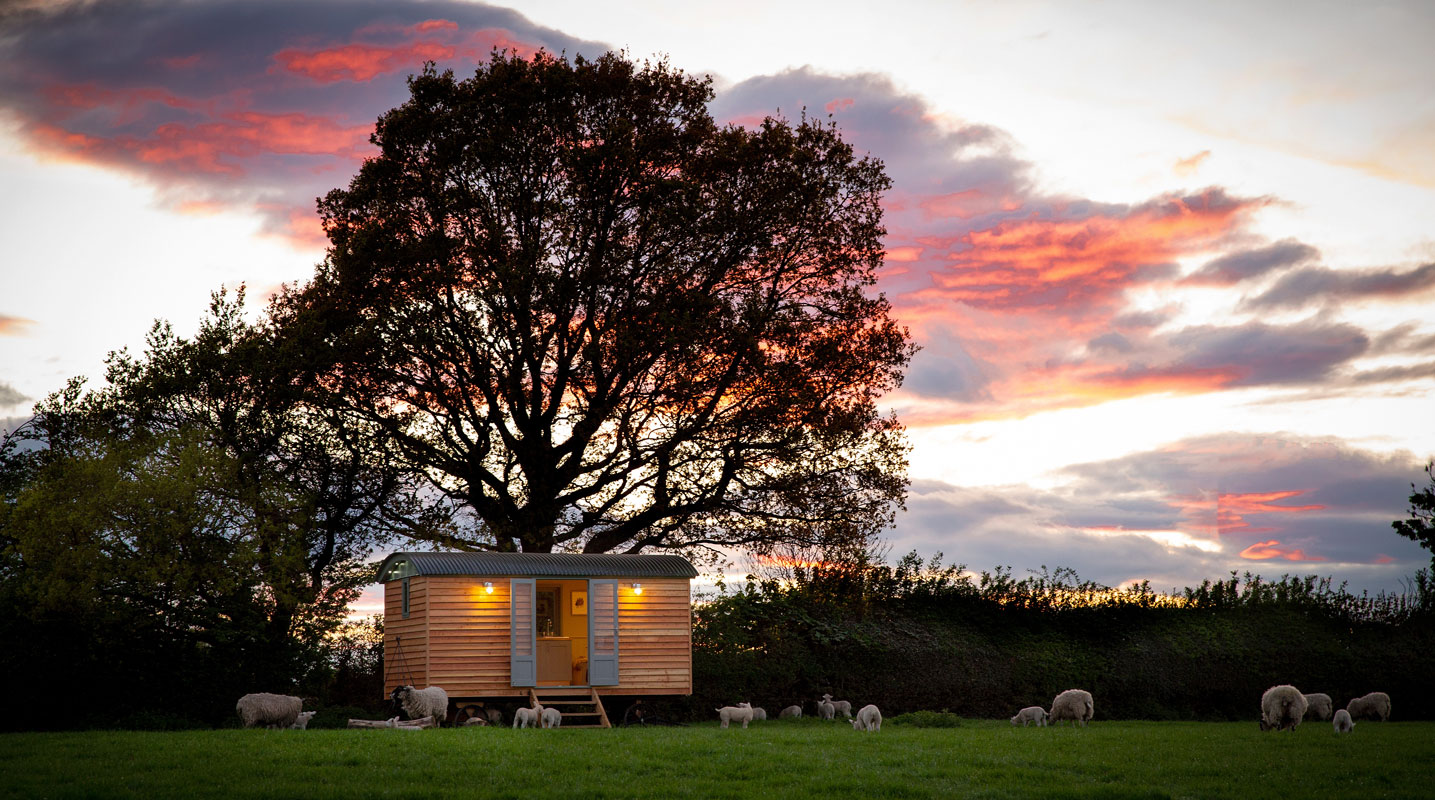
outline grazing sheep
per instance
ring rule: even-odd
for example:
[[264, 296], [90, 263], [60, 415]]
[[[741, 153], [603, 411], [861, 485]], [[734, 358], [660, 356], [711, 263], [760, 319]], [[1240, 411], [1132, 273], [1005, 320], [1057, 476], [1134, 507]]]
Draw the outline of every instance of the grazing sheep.
[[521, 707], [515, 710], [512, 727], [515, 729], [521, 728], [538, 727], [540, 723], [540, 709], [525, 708]]
[[1032, 706], [1021, 709], [1017, 714], [1010, 718], [1010, 722], [1014, 726], [1020, 723], [1022, 727], [1027, 727], [1029, 723], [1035, 722], [1040, 727], [1047, 725], [1048, 714], [1044, 709], [1039, 706]]
[[1335, 734], [1347, 733], [1352, 731], [1354, 726], [1350, 713], [1345, 709], [1341, 709], [1336, 711], [1332, 722]]
[[1348, 703], [1346, 709], [1353, 720], [1364, 718], [1376, 719], [1383, 722], [1388, 721], [1391, 711], [1391, 701], [1389, 695], [1383, 692], [1371, 692], [1361, 697], [1353, 699]]
[[392, 699], [401, 707], [409, 718], [415, 720], [427, 717], [432, 718], [437, 726], [441, 726], [448, 713], [448, 695], [441, 687], [433, 686], [420, 690], [411, 685], [398, 686], [391, 694]]
[[752, 710], [752, 721], [767, 721], [767, 715], [764, 709], [760, 707], [754, 707]]
[[835, 713], [835, 705], [824, 700], [818, 702], [817, 707], [820, 719], [826, 720], [830, 720], [834, 719]]
[[741, 722], [744, 729], [746, 729], [753, 716], [753, 710], [749, 703], [740, 703], [736, 706], [731, 706], [715, 709], [719, 715], [721, 722], [721, 728], [725, 729], [729, 727], [729, 722]]
[[260, 725], [270, 728], [289, 728], [296, 723], [302, 708], [302, 700], [298, 697], [268, 693], [250, 693], [237, 700], [236, 709], [246, 729]]
[[1327, 693], [1309, 693], [1304, 695], [1307, 705], [1306, 719], [1331, 720], [1333, 706], [1332, 699]]
[[303, 730], [307, 728], [307, 725], [317, 712], [315, 711], [303, 711], [298, 714], [295, 722], [290, 727], [293, 729]]
[[802, 708], [798, 705], [792, 705], [782, 709], [779, 713], [779, 719], [796, 719], [802, 717]]
[[545, 729], [555, 729], [561, 726], [562, 714], [556, 708], [546, 707], [541, 710], [541, 727]]
[[846, 719], [850, 719], [853, 717], [851, 705], [850, 701], [842, 700], [833, 700], [831, 694], [823, 694], [823, 701], [827, 702], [833, 705], [836, 713], [842, 713]]
[[1288, 685], [1278, 685], [1270, 688], [1261, 696], [1261, 730], [1295, 730], [1305, 715], [1307, 708], [1307, 700], [1295, 687]]
[[1083, 728], [1094, 717], [1094, 703], [1092, 695], [1085, 690], [1071, 689], [1058, 694], [1053, 701], [1048, 717], [1051, 724], [1066, 720], [1071, 721], [1073, 727], [1079, 723]]
[[881, 713], [876, 705], [870, 704], [863, 707], [851, 721], [854, 730], [864, 730], [870, 732], [878, 732], [881, 728], [882, 718]]

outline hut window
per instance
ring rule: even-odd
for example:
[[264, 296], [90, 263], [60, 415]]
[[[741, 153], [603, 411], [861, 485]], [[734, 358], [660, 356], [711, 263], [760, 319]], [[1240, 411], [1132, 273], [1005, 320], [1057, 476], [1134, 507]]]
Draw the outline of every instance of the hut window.
[[402, 601], [402, 618], [408, 619], [410, 615], [410, 578], [406, 577], [402, 579], [402, 587], [401, 591]]

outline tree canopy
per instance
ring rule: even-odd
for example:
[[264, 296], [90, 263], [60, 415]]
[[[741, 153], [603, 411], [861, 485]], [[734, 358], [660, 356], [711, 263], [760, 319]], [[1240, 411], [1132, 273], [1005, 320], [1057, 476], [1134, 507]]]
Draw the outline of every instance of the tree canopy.
[[879, 160], [857, 155], [830, 122], [769, 118], [751, 129], [718, 125], [707, 111], [711, 80], [611, 53], [592, 61], [540, 53], [530, 58], [497, 53], [465, 81], [430, 66], [409, 81], [410, 100], [380, 117], [372, 141], [379, 149], [348, 186], [321, 199], [320, 209], [331, 246], [311, 281], [285, 292], [273, 305], [274, 321], [312, 356], [319, 405], [362, 423], [471, 520], [443, 537], [451, 545], [502, 550], [603, 552], [727, 545], [762, 551], [776, 544], [819, 545], [835, 537], [865, 536], [889, 523], [905, 492], [907, 445], [897, 419], [876, 409], [877, 398], [898, 386], [915, 347], [872, 286], [883, 256], [881, 195], [890, 185]]
[[1393, 521], [1392, 525], [1399, 534], [1417, 542], [1424, 548], [1432, 552], [1432, 572], [1435, 572], [1435, 462], [1429, 462], [1425, 469], [1429, 482], [1428, 486], [1421, 488], [1411, 483], [1412, 492], [1409, 498], [1409, 519]]

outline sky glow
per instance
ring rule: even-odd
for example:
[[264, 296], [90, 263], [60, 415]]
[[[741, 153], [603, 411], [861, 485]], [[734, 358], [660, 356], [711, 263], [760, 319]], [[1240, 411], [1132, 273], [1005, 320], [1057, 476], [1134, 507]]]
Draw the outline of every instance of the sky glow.
[[494, 46], [595, 56], [612, 47], [714, 77], [718, 120], [750, 125], [769, 113], [830, 115], [850, 141], [884, 161], [895, 185], [885, 200], [888, 254], [880, 285], [921, 347], [902, 389], [884, 400], [910, 428], [912, 494], [890, 537], [896, 555], [913, 548], [976, 568], [1066, 566], [1103, 583], [1179, 587], [1236, 570], [1330, 574], [1358, 589], [1394, 590], [1430, 556], [1389, 528], [1435, 447], [1435, 231], [1435, 93], [1429, 92], [1435, 13], [1428, 4], [1214, 3], [1182, 8], [1146, 3], [883, 3], [730, 3], [714, 8], [649, 1], [542, 0], [516, 9], [457, 2], [218, 2], [203, 4], [81, 4], [0, 10], [0, 53], [13, 68], [0, 78], [0, 286], [0, 419], [13, 424], [74, 374], [99, 378], [107, 351], [139, 347], [156, 317], [192, 331], [212, 290], [245, 282], [258, 300], [283, 282], [305, 280], [324, 251], [312, 198], [347, 182], [367, 152], [374, 117], [405, 99], [404, 78], [430, 59], [463, 75]]

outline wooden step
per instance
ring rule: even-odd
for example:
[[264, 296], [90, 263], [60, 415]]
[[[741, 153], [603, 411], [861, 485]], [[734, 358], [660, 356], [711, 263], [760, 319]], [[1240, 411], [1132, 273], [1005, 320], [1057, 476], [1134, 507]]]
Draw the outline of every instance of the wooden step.
[[[594, 711], [565, 711], [557, 709], [564, 720], [563, 727], [581, 727], [610, 728], [611, 724], [601, 701], [595, 689], [557, 689], [550, 687], [530, 688], [529, 695], [531, 703], [547, 706], [592, 706]], [[568, 725], [566, 720], [571, 717], [597, 717], [597, 723]]]

